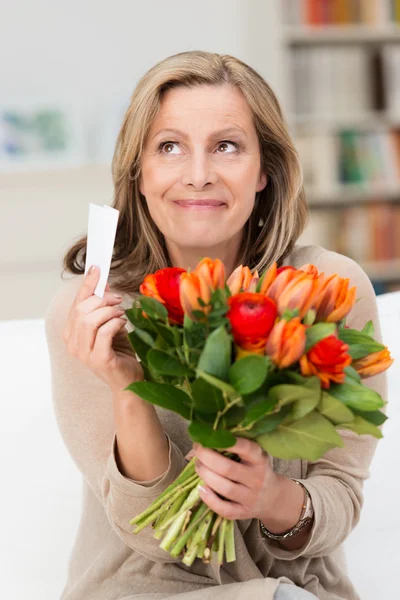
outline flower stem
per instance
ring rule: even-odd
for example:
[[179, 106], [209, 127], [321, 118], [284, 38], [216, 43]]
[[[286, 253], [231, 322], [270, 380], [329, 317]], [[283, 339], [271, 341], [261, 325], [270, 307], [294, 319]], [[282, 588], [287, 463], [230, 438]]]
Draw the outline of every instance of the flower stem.
[[212, 515], [211, 511], [207, 506], [207, 510], [200, 526], [196, 526], [198, 527], [193, 537], [193, 539], [184, 556], [182, 562], [188, 566], [191, 566], [198, 554], [198, 549], [199, 545], [205, 537], [212, 519]]
[[[210, 511], [207, 505], [202, 502], [200, 506], [194, 515], [192, 521], [187, 529], [176, 542], [170, 553], [171, 556], [176, 557], [180, 554], [186, 543], [194, 532], [196, 534], [195, 530], [199, 525], [203, 519]], [[194, 534], [194, 539], [196, 536]]]
[[[139, 523], [137, 518], [133, 519], [133, 521], [136, 521], [136, 527], [133, 533], [135, 534], [139, 533], [142, 529], [152, 522], [161, 514], [166, 510], [166, 505], [161, 505], [154, 511], [149, 513], [145, 510], [143, 519]], [[184, 487], [179, 486], [175, 494], [171, 496], [170, 500], [167, 504], [168, 507], [170, 503], [175, 501], [181, 494], [184, 494], [190, 490], [193, 491], [193, 486], [197, 490], [197, 485], [195, 480], [198, 476], [197, 475], [193, 482]], [[165, 524], [164, 522], [162, 528], [159, 524], [156, 529], [164, 529], [168, 524], [174, 520], [174, 515]], [[190, 497], [190, 493], [186, 500]]]
[[163, 530], [160, 529], [161, 524], [162, 525], [175, 514], [178, 512], [186, 498], [184, 494], [180, 494], [170, 506], [164, 516], [161, 512], [159, 520], [156, 523], [153, 537], [160, 540], [163, 535]]
[[156, 500], [141, 513], [133, 518], [130, 522], [131, 525], [136, 524], [146, 517], [167, 500], [171, 496], [175, 494], [179, 488], [182, 492], [183, 485], [195, 480], [196, 477], [198, 477], [194, 469], [195, 456], [188, 464], [176, 480], [161, 493]]
[[239, 396], [227, 404], [226, 405], [222, 410], [218, 412], [215, 421], [213, 425], [213, 430], [217, 429], [220, 418], [233, 406], [237, 404], [242, 401], [242, 398], [243, 397]]
[[170, 547], [179, 533], [186, 517], [186, 513], [184, 511], [180, 516], [176, 518], [172, 524], [163, 540], [160, 545], [163, 550], [168, 551]]
[[225, 539], [226, 531], [227, 519], [223, 518], [220, 529], [219, 541], [218, 552], [218, 564], [222, 566], [224, 553], [225, 543]]
[[191, 491], [182, 506], [179, 511], [164, 523], [160, 529], [164, 530], [177, 518], [181, 516], [181, 514], [185, 513], [187, 509], [192, 508], [200, 498], [199, 491], [196, 485]]
[[234, 520], [227, 520], [227, 523], [225, 540], [226, 562], [232, 562], [236, 560], [235, 548], [234, 535]]

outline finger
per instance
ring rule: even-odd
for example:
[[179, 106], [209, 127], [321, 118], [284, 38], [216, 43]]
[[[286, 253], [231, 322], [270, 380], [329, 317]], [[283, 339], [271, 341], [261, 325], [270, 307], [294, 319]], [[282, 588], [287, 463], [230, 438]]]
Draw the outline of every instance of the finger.
[[249, 497], [249, 488], [241, 484], [221, 476], [219, 474], [196, 461], [195, 467], [196, 471], [205, 484], [215, 492], [223, 496], [227, 499], [244, 505]]
[[119, 318], [113, 318], [103, 325], [98, 329], [96, 337], [91, 356], [94, 362], [98, 364], [108, 364], [115, 355], [112, 345], [113, 339], [117, 334], [126, 324], [126, 320]]
[[93, 352], [96, 341], [96, 338], [101, 327], [116, 318], [120, 319], [125, 312], [117, 306], [105, 306], [97, 309], [87, 314], [80, 322], [79, 330], [77, 330], [76, 343], [81, 357], [86, 357]]
[[99, 280], [100, 274], [100, 268], [93, 264], [90, 268], [84, 278], [80, 288], [76, 296], [75, 301], [75, 305], [80, 303], [94, 294], [95, 289]]
[[247, 480], [246, 466], [243, 465], [228, 458], [209, 448], [205, 448], [199, 444], [195, 443], [193, 447], [195, 454], [205, 466], [211, 469], [220, 475], [237, 482], [243, 483]]
[[73, 346], [77, 345], [82, 320], [88, 314], [96, 309], [110, 305], [115, 306], [121, 302], [122, 298], [109, 292], [105, 292], [103, 299], [93, 294], [81, 302], [77, 304], [76, 297], [71, 307], [63, 333], [64, 340], [69, 342]]
[[259, 465], [265, 463], [266, 457], [268, 456], [266, 452], [255, 442], [249, 439], [245, 438], [236, 438], [236, 444], [232, 447], [225, 449], [228, 451], [237, 454], [240, 458], [243, 465]]
[[185, 456], [185, 460], [186, 460], [190, 461], [195, 455], [195, 453], [193, 449], [193, 447]]
[[243, 519], [248, 518], [244, 509], [239, 503], [229, 501], [225, 501], [218, 497], [212, 489], [207, 486], [199, 486], [199, 493], [202, 500], [211, 510], [225, 518], [232, 520], [239, 519]]

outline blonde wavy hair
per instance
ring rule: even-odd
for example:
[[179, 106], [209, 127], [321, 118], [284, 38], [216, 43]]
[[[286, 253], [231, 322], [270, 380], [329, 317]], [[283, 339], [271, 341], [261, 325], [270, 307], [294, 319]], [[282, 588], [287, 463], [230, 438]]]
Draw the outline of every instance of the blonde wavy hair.
[[[151, 125], [160, 108], [164, 92], [177, 86], [192, 87], [205, 84], [214, 86], [228, 83], [239, 88], [247, 101], [252, 114], [259, 141], [262, 171], [269, 177], [264, 189], [256, 194], [254, 208], [244, 228], [238, 263], [258, 270], [260, 274], [276, 260], [279, 264], [290, 253], [306, 224], [308, 213], [303, 185], [303, 175], [298, 154], [288, 131], [279, 102], [267, 82], [250, 66], [233, 56], [201, 51], [187, 51], [170, 56], [153, 66], [139, 81], [133, 93], [118, 136], [112, 162], [114, 193], [113, 207], [120, 211], [110, 273], [110, 278], [117, 289], [128, 294], [137, 293], [139, 286], [146, 274], [171, 265], [163, 235], [152, 219], [144, 197], [139, 190], [142, 154]], [[83, 274], [85, 268], [87, 235], [85, 235], [70, 247], [63, 259], [63, 273]]]

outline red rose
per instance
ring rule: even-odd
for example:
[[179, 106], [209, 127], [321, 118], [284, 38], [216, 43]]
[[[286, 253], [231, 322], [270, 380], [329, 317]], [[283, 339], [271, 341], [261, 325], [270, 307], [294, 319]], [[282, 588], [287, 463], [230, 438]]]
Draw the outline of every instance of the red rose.
[[330, 387], [330, 382], [343, 383], [345, 379], [344, 369], [351, 364], [352, 359], [348, 352], [349, 346], [336, 337], [336, 335], [332, 335], [325, 338], [312, 347], [306, 355], [300, 358], [300, 366], [302, 374], [306, 376], [316, 376], [320, 379], [322, 388], [326, 389]]
[[228, 298], [229, 310], [226, 316], [230, 321], [232, 328], [232, 334], [237, 345], [242, 349], [264, 354], [265, 343], [277, 317], [277, 308], [275, 302], [263, 294], [259, 293], [244, 292], [232, 296]]
[[170, 321], [177, 324], [183, 324], [184, 315], [180, 300], [180, 282], [181, 274], [185, 272], [185, 269], [176, 267], [167, 267], [159, 270], [152, 274], [147, 275], [140, 287], [140, 294], [152, 297], [164, 304], [167, 310]]

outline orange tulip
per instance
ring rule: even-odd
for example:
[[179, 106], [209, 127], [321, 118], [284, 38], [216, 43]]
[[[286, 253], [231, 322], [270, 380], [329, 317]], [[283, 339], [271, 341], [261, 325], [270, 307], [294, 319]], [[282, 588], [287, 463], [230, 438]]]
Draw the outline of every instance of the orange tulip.
[[359, 375], [363, 378], [371, 377], [386, 370], [393, 364], [394, 360], [390, 357], [390, 352], [386, 346], [385, 349], [368, 355], [353, 362], [352, 365], [357, 371]]
[[266, 345], [266, 353], [277, 366], [281, 369], [286, 368], [299, 360], [304, 353], [306, 342], [306, 326], [302, 324], [300, 318], [294, 318], [289, 321], [281, 320], [276, 323], [269, 335]]
[[324, 283], [319, 296], [317, 304], [317, 310], [316, 321], [333, 322], [337, 322], [343, 319], [350, 311], [356, 300], [356, 287], [349, 288], [349, 279], [340, 278], [337, 274], [324, 278]]
[[169, 268], [159, 269], [155, 273], [147, 275], [140, 286], [139, 291], [143, 295], [152, 297], [164, 304], [167, 310], [170, 321], [177, 324], [183, 324], [183, 312], [180, 300], [180, 293], [179, 289], [181, 276], [186, 270], [176, 267], [167, 267]]
[[339, 383], [343, 383], [345, 379], [345, 374], [344, 369], [351, 364], [352, 360], [348, 352], [349, 346], [336, 337], [336, 335], [332, 335], [323, 339], [310, 349], [308, 353], [300, 358], [300, 366], [302, 374], [306, 376], [316, 376], [320, 379], [322, 388], [329, 388], [331, 382]]
[[181, 278], [180, 287], [180, 300], [184, 311], [192, 320], [196, 320], [192, 312], [197, 310], [206, 314], [211, 310], [211, 306], [204, 307], [199, 304], [199, 298], [206, 304], [210, 303], [212, 292], [217, 289], [225, 287], [225, 272], [223, 263], [219, 259], [213, 260], [206, 258], [199, 262], [194, 271], [189, 273], [184, 273]]
[[317, 278], [300, 270], [292, 271], [285, 270], [280, 274], [272, 285], [267, 295], [276, 301], [279, 315], [283, 315], [286, 310], [290, 310], [299, 309], [299, 316], [301, 320], [311, 307], [313, 308], [319, 296], [323, 282], [322, 276]]
[[308, 263], [301, 266], [299, 269], [300, 270], [316, 278], [320, 275], [318, 270], [316, 266], [312, 264]]
[[259, 293], [242, 292], [228, 298], [229, 311], [226, 316], [230, 321], [235, 342], [241, 349], [250, 351], [264, 355], [265, 346], [268, 336], [276, 320], [277, 312], [275, 303], [264, 295]]
[[270, 287], [275, 280], [277, 275], [277, 264], [275, 261], [270, 267], [263, 277], [263, 278], [260, 289], [260, 293], [265, 294], [267, 293]]
[[[276, 302], [284, 289], [295, 276], [296, 278], [297, 270], [291, 267], [289, 268], [281, 269], [278, 274], [278, 269], [275, 270], [275, 278], [271, 282], [269, 286], [264, 293]], [[262, 285], [263, 290], [266, 286]], [[266, 283], [264, 279], [263, 284]], [[266, 277], [267, 279], [268, 273]]]
[[259, 279], [257, 270], [253, 275], [248, 267], [241, 265], [235, 269], [227, 280], [227, 284], [229, 288], [232, 295], [238, 294], [241, 290], [247, 292], [254, 292]]
[[199, 277], [200, 284], [202, 293], [201, 297], [206, 296], [209, 290], [213, 291], [219, 288], [223, 289], [225, 285], [225, 270], [224, 265], [221, 260], [217, 259], [213, 260], [209, 258], [203, 258], [197, 265], [193, 272]]
[[201, 311], [205, 314], [210, 311], [210, 307], [204, 307], [199, 304], [199, 298], [201, 298], [204, 303], [208, 304], [211, 297], [211, 290], [207, 286], [203, 286], [203, 290], [199, 277], [195, 272], [182, 274], [180, 285], [180, 300], [184, 313], [188, 315], [191, 320], [197, 320], [192, 311]]

